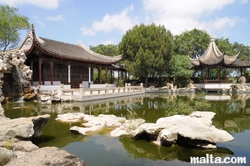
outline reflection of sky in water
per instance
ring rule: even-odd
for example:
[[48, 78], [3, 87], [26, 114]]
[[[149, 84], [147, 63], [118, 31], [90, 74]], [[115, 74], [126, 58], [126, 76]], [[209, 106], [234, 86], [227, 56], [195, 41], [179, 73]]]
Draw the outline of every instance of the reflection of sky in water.
[[[77, 142], [68, 144], [64, 149], [82, 159], [90, 166], [149, 166], [188, 166], [195, 165], [188, 162], [179, 161], [178, 159], [172, 161], [158, 160], [154, 160], [146, 158], [135, 158], [133, 153], [129, 153], [125, 150], [123, 144], [119, 140], [119, 138], [113, 138], [103, 135], [97, 135], [89, 137], [86, 142]], [[234, 134], [235, 140], [231, 142], [227, 143], [219, 143], [218, 146], [221, 147], [226, 147], [234, 152], [234, 156], [247, 157], [247, 162], [250, 158], [249, 148], [250, 150], [250, 144], [248, 144], [250, 136], [250, 132], [249, 130], [244, 133], [238, 133]], [[197, 166], [212, 165], [210, 164], [194, 164]], [[226, 164], [229, 166], [235, 166], [235, 164]], [[241, 164], [236, 164], [239, 165]]]
[[235, 133], [233, 134], [234, 138], [235, 139], [231, 142], [227, 143], [219, 143], [218, 146], [221, 146], [226, 147], [233, 151], [234, 152], [234, 156], [241, 157], [246, 157], [247, 159], [248, 165], [250, 165], [250, 134], [250, 130], [246, 130], [243, 132], [239, 133]]
[[128, 154], [126, 150], [124, 149], [123, 145], [119, 140], [119, 138], [111, 138], [106, 136], [100, 135], [94, 135], [96, 136], [89, 137], [88, 141], [84, 143], [82, 142], [78, 142], [72, 143], [63, 148], [63, 149], [68, 151], [70, 153], [74, 154], [79, 158], [83, 159], [85, 163], [91, 166], [162, 166], [160, 165], [169, 166], [178, 166], [182, 163], [183, 166], [183, 162], [179, 161], [167, 162], [163, 160], [152, 160], [145, 158], [134, 158], [133, 154]]

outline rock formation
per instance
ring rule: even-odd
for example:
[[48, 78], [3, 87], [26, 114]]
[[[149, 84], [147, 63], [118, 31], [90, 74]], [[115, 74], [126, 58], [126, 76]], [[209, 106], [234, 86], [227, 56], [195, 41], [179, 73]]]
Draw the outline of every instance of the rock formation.
[[238, 80], [238, 84], [231, 85], [232, 90], [239, 90], [243, 91], [250, 90], [250, 88], [246, 83], [246, 78], [243, 76], [241, 76]]
[[119, 126], [120, 130], [117, 132], [118, 131], [113, 131], [110, 136], [113, 136], [130, 135], [130, 131], [137, 128], [139, 125], [145, 122], [146, 121], [142, 119], [130, 120], [126, 120], [125, 118], [121, 117], [117, 117], [114, 115], [105, 115], [101, 114], [96, 117], [97, 116], [91, 115], [87, 115], [83, 113], [65, 113], [67, 114], [58, 115], [58, 118], [55, 120], [58, 120], [66, 122], [72, 122], [83, 121], [83, 127], [74, 126], [70, 128], [71, 131], [85, 135], [90, 135], [94, 133], [102, 130], [105, 128], [118, 128]]
[[84, 166], [86, 165], [82, 160], [71, 154], [63, 150], [59, 150], [58, 148], [54, 147], [47, 147], [39, 149], [37, 146], [30, 141], [32, 138], [36, 138], [41, 136], [43, 127], [48, 121], [51, 116], [47, 114], [34, 117], [23, 118], [11, 119], [4, 117], [4, 111], [1, 105], [0, 106], [0, 165], [13, 166], [30, 166], [37, 165], [35, 166], [52, 165], [69, 165]]
[[92, 115], [86, 115], [83, 113], [70, 113], [59, 115], [57, 119], [65, 122], [69, 122], [84, 121], [83, 125], [84, 127], [73, 126], [70, 130], [84, 135], [88, 135], [91, 133], [99, 131], [105, 128], [114, 128], [114, 130], [109, 134], [114, 137], [127, 136], [132, 136], [136, 139], [146, 139], [152, 141], [157, 144], [164, 146], [170, 146], [174, 144], [188, 144], [192, 146], [203, 148], [216, 148], [216, 143], [221, 142], [228, 142], [234, 139], [228, 132], [216, 128], [212, 124], [212, 119], [216, 113], [210, 112], [200, 112], [196, 111], [188, 116], [180, 115], [171, 116], [169, 117], [159, 118], [156, 123], [143, 123], [146, 121], [142, 119], [137, 119], [127, 120], [121, 117], [117, 117], [113, 115], [100, 115], [96, 117]]
[[213, 126], [211, 120], [216, 113], [210, 112], [194, 112], [188, 116], [181, 115], [177, 115], [158, 119], [156, 123], [146, 123], [142, 125], [131, 133], [135, 139], [139, 139], [143, 138], [149, 139], [160, 145], [166, 146], [170, 146], [173, 144], [187, 144], [198, 147], [205, 148], [216, 148], [216, 143], [221, 142], [228, 142], [234, 139], [229, 133], [223, 130], [218, 129]]
[[83, 160], [80, 159], [76, 157], [76, 156], [69, 153], [64, 150], [59, 150], [58, 148], [54, 147], [46, 147], [35, 150], [31, 153], [28, 153], [24, 156], [16, 159], [6, 164], [6, 166], [46, 166], [44, 165], [53, 166], [61, 166], [65, 165], [70, 166], [84, 166], [86, 165]]
[[[4, 97], [8, 97], [6, 99], [9, 101], [14, 100], [15, 97], [20, 97], [31, 91], [27, 91], [27, 89], [30, 89], [30, 82], [32, 75], [32, 70], [30, 70], [29, 66], [27, 66], [23, 63], [27, 60], [25, 53], [20, 50], [15, 52], [9, 53], [10, 52], [1, 53], [0, 56], [0, 96], [1, 102], [3, 101]], [[26, 89], [25, 91], [23, 90]]]

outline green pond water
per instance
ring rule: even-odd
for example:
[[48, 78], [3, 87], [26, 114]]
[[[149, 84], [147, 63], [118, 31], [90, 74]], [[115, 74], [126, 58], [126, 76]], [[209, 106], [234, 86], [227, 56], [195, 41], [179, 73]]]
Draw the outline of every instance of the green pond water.
[[[195, 165], [190, 163], [190, 156], [197, 156], [201, 157], [211, 153], [215, 157], [246, 157], [248, 164], [231, 164], [234, 165], [250, 165], [250, 94], [233, 95], [201, 94], [184, 94], [178, 95], [156, 94], [146, 94], [119, 98], [87, 102], [54, 103], [51, 105], [42, 105], [37, 102], [15, 102], [3, 104], [6, 117], [13, 118], [34, 116], [44, 114], [50, 114], [51, 118], [44, 128], [41, 138], [33, 141], [40, 147], [54, 146], [67, 151], [82, 159], [90, 166], [142, 166], [161, 165], [178, 166]], [[176, 145], [169, 147], [158, 146], [145, 140], [134, 140], [128, 137], [114, 138], [110, 137], [108, 129], [92, 135], [93, 136], [85, 136], [69, 132], [70, 127], [76, 125], [80, 126], [82, 123], [63, 123], [55, 120], [58, 114], [70, 112], [83, 112], [87, 114], [97, 115], [102, 114], [111, 114], [128, 118], [142, 118], [149, 122], [156, 122], [157, 118], [179, 114], [188, 114], [195, 110], [204, 111], [212, 111], [216, 113], [212, 123], [218, 128], [223, 129], [232, 134], [235, 139], [232, 142], [218, 143], [218, 149], [203, 149], [186, 146], [180, 146]], [[128, 110], [135, 112], [132, 117]]]

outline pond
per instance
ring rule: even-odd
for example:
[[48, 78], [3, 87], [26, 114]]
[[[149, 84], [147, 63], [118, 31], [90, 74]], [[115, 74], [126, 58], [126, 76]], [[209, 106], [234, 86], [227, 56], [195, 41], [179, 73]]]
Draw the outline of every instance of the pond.
[[[102, 100], [91, 102], [82, 102], [54, 103], [50, 105], [42, 105], [38, 102], [15, 102], [3, 104], [6, 116], [10, 118], [26, 117], [44, 114], [50, 114], [51, 118], [44, 128], [43, 133], [40, 139], [33, 142], [40, 147], [54, 146], [67, 151], [82, 159], [90, 166], [123, 166], [128, 165], [133, 166], [150, 165], [161, 165], [182, 166], [191, 165], [190, 160], [190, 156], [197, 156], [201, 157], [211, 153], [215, 157], [246, 157], [247, 164], [236, 164], [239, 165], [250, 165], [250, 145], [249, 141], [250, 137], [250, 94], [230, 95], [206, 94], [192, 94], [170, 95], [161, 93], [159, 94], [146, 94], [106, 100]], [[222, 143], [218, 143], [218, 149], [203, 149], [186, 146], [180, 146], [176, 145], [169, 147], [158, 146], [144, 140], [134, 140], [128, 137], [113, 138], [108, 135], [109, 131], [105, 130], [90, 136], [85, 136], [71, 133], [69, 130], [73, 125], [82, 125], [78, 123], [63, 123], [55, 120], [58, 114], [70, 112], [83, 112], [87, 114], [97, 115], [102, 114], [111, 114], [128, 118], [131, 118], [131, 114], [129, 114], [128, 110], [135, 112], [134, 116], [145, 119], [148, 122], [156, 122], [157, 118], [179, 114], [188, 114], [195, 110], [204, 111], [212, 111], [216, 113], [212, 123], [218, 128], [226, 130], [235, 138], [232, 142]]]

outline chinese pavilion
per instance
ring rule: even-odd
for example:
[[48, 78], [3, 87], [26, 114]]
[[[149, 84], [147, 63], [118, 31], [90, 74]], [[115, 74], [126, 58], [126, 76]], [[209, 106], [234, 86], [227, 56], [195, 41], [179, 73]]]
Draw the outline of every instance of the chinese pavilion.
[[197, 59], [192, 59], [191, 57], [191, 60], [193, 67], [196, 71], [200, 71], [200, 78], [199, 83], [225, 83], [227, 82], [226, 73], [226, 69], [229, 68], [239, 68], [241, 72], [241, 76], [242, 75], [246, 76], [245, 69], [250, 66], [250, 62], [248, 61], [242, 61], [238, 60], [239, 53], [236, 55], [232, 56], [228, 56], [222, 53], [218, 48], [215, 42], [215, 40], [213, 36], [211, 36], [210, 44], [209, 44], [208, 48], [204, 54]]
[[112, 57], [99, 54], [92, 51], [87, 48], [82, 44], [76, 45], [53, 40], [37, 36], [33, 27], [32, 29], [26, 36], [20, 47], [17, 49], [24, 50], [27, 58], [25, 64], [29, 66], [33, 72], [32, 80], [31, 81], [31, 85], [44, 85], [65, 84], [69, 84], [73, 88], [77, 88], [82, 82], [89, 83], [93, 81], [93, 68], [98, 68], [98, 82], [101, 83], [101, 70], [106, 70], [106, 83], [107, 81], [107, 70], [111, 71], [118, 70], [124, 70], [115, 64], [121, 60], [122, 56], [120, 55], [114, 56]]

